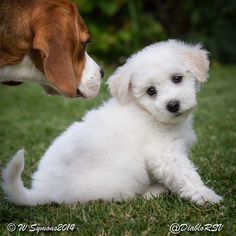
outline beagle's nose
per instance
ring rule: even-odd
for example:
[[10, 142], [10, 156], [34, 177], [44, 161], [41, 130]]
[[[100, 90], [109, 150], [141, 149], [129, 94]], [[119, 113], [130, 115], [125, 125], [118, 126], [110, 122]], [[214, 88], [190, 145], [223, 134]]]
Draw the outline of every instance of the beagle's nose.
[[104, 72], [102, 68], [100, 68], [101, 79], [102, 78], [104, 77]]
[[174, 113], [178, 112], [180, 107], [180, 104], [178, 100], [170, 100], [167, 104], [166, 108], [169, 112]]
[[78, 88], [76, 92], [77, 97], [81, 97], [84, 98], [84, 96]]

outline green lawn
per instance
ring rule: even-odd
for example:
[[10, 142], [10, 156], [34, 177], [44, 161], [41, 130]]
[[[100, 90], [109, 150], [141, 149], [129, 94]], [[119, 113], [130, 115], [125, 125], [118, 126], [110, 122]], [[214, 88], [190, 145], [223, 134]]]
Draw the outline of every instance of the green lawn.
[[[216, 235], [236, 235], [236, 169], [236, 67], [215, 65], [211, 69], [211, 73], [209, 82], [200, 93], [198, 106], [195, 111], [195, 126], [198, 136], [198, 142], [192, 151], [191, 158], [199, 168], [199, 172], [203, 179], [219, 194], [225, 197], [222, 204], [208, 207], [199, 207], [187, 201], [182, 200], [173, 195], [164, 196], [157, 199], [147, 201], [141, 198], [123, 203], [115, 203], [93, 202], [83, 205], [77, 204], [76, 206], [56, 205], [33, 207], [16, 207], [5, 200], [1, 189], [0, 192], [0, 235], [10, 235], [6, 229], [8, 223], [32, 225], [37, 224], [43, 226], [56, 226], [60, 224], [75, 224], [77, 235], [170, 235], [169, 226], [173, 223], [186, 223], [192, 226], [199, 224], [224, 224], [223, 230]], [[46, 97], [38, 85], [24, 85], [16, 88], [0, 86], [0, 167], [5, 166], [10, 157], [20, 148], [24, 147], [26, 151], [26, 168], [23, 175], [24, 182], [29, 186], [30, 182], [30, 176], [35, 170], [42, 155], [52, 141], [67, 127], [75, 120], [79, 120], [89, 110], [98, 105], [109, 96], [105, 85], [97, 99], [91, 101], [69, 100], [59, 97]], [[206, 232], [198, 232], [193, 235], [214, 235]], [[185, 231], [182, 235], [189, 235]], [[65, 231], [62, 235], [68, 235]]]

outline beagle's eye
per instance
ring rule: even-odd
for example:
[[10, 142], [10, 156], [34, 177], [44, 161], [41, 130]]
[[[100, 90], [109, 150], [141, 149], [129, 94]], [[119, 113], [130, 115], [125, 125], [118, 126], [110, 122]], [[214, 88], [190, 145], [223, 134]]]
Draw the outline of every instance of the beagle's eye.
[[179, 82], [180, 84], [183, 78], [183, 76], [179, 75], [173, 75], [171, 79], [173, 83], [178, 84]]
[[88, 42], [84, 42], [83, 45], [85, 49], [87, 48], [88, 44]]
[[91, 44], [91, 40], [89, 39], [84, 43], [85, 49], [87, 47], [90, 42]]
[[155, 87], [152, 86], [150, 87], [146, 90], [146, 92], [149, 96], [153, 96], [157, 94], [157, 89], [156, 91]]

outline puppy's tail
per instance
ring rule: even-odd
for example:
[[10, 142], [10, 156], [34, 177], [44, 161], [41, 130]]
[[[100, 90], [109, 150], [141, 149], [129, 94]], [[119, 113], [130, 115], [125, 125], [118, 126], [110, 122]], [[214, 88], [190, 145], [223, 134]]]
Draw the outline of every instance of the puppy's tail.
[[2, 186], [5, 193], [7, 197], [7, 199], [17, 205], [37, 205], [38, 201], [37, 200], [37, 195], [35, 191], [24, 187], [21, 177], [24, 167], [24, 150], [22, 149], [23, 150], [19, 150], [8, 164], [6, 168], [3, 171], [3, 184]]

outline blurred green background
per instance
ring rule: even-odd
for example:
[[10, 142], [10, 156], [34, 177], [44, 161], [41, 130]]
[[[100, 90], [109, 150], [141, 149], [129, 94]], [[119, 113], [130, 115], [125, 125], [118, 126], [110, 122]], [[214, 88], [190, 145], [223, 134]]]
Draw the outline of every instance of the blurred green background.
[[92, 42], [89, 47], [89, 52], [98, 59], [106, 63], [122, 64], [127, 56], [149, 44], [170, 38], [175, 38], [185, 40], [189, 42], [201, 42], [211, 53], [211, 59], [215, 59], [221, 63], [236, 63], [236, 52], [235, 48], [236, 36], [236, 0], [207, 0], [203, 1], [195, 0], [148, 0], [144, 1], [140, 0], [76, 0], [80, 13], [84, 19], [88, 28], [92, 35]]

